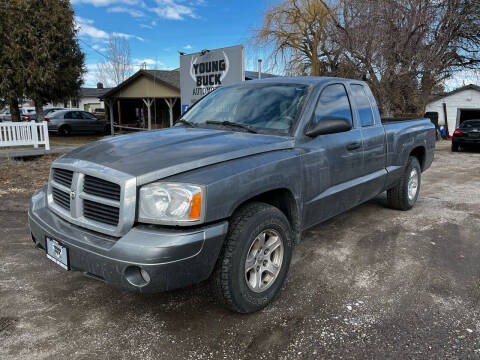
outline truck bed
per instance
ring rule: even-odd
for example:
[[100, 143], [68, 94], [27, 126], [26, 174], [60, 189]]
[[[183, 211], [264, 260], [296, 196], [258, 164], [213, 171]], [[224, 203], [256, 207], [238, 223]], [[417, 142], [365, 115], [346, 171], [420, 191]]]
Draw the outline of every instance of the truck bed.
[[381, 120], [382, 124], [394, 123], [399, 122], [406, 122], [410, 121], [423, 120], [427, 118], [421, 118], [403, 117], [382, 117]]

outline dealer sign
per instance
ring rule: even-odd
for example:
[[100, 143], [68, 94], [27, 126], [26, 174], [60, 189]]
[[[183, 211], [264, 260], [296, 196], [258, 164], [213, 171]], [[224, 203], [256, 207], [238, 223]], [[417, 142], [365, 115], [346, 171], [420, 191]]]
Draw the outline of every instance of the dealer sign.
[[207, 50], [197, 53], [189, 54], [180, 56], [180, 79], [181, 95], [182, 113], [202, 97], [219, 87], [225, 85], [229, 85], [237, 82], [244, 81], [244, 49], [243, 45], [234, 46], [212, 50]]

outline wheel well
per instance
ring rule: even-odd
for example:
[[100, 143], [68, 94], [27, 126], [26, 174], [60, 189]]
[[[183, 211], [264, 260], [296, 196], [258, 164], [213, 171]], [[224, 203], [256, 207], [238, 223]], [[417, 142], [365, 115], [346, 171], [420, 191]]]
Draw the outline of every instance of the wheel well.
[[410, 156], [413, 156], [417, 158], [420, 164], [420, 166], [423, 172], [425, 160], [425, 148], [422, 146], [420, 146], [415, 148], [411, 151]]
[[295, 239], [295, 243], [299, 241], [300, 230], [300, 220], [298, 207], [294, 197], [291, 191], [287, 189], [283, 188], [284, 189], [277, 189], [265, 192], [258, 195], [245, 201], [237, 207], [237, 209], [247, 203], [252, 202], [262, 202], [276, 207], [283, 212], [291, 224]]

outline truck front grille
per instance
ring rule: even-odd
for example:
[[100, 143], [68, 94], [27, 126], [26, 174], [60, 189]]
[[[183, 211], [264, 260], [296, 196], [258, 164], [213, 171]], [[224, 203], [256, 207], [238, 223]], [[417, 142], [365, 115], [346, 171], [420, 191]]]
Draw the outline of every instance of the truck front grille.
[[134, 176], [122, 172], [89, 162], [66, 159], [59, 159], [52, 166], [48, 191], [48, 206], [59, 216], [76, 225], [114, 236], [120, 236], [126, 233], [131, 227], [135, 220], [136, 194], [136, 180]]
[[55, 168], [53, 171], [53, 177], [54, 181], [60, 184], [70, 188], [72, 181], [73, 175], [73, 171], [68, 170], [59, 168]]
[[84, 199], [83, 202], [83, 213], [84, 217], [95, 221], [105, 223], [110, 225], [117, 226], [119, 221], [119, 208], [88, 200]]
[[86, 175], [84, 180], [83, 191], [86, 193], [118, 201], [120, 201], [120, 193], [121, 189], [120, 185], [98, 178], [92, 176]]
[[54, 187], [52, 190], [53, 200], [54, 202], [64, 209], [70, 211], [70, 194], [66, 193], [65, 192]]

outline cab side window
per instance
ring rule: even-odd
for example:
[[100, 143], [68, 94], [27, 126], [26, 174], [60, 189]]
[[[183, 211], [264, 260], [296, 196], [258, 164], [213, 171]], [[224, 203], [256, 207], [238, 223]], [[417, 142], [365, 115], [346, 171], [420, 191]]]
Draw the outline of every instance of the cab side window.
[[357, 84], [352, 84], [351, 87], [355, 103], [357, 106], [358, 111], [361, 122], [362, 127], [374, 125], [374, 121], [373, 112], [368, 96], [365, 90], [364, 86]]
[[349, 120], [351, 124], [353, 124], [351, 107], [345, 87], [341, 84], [334, 84], [326, 87], [321, 94], [315, 110], [315, 118], [317, 123], [323, 118], [327, 117], [332, 118], [345, 118]]

